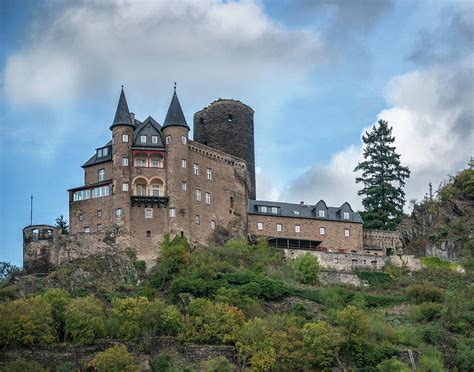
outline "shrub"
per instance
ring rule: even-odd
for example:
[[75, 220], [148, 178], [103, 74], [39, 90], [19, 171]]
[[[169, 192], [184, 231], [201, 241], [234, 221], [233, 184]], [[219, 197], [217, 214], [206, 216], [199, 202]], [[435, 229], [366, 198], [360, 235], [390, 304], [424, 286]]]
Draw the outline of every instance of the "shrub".
[[86, 296], [88, 297], [79, 298], [72, 300], [70, 304], [66, 307], [65, 316], [65, 327], [66, 337], [71, 339], [74, 342], [84, 344], [92, 344], [98, 338], [104, 337], [106, 334], [106, 330], [104, 312], [101, 302], [93, 296]]
[[171, 366], [171, 364], [168, 357], [167, 356], [163, 354], [159, 354], [159, 355], [155, 357], [151, 365], [151, 368], [153, 372], [165, 372], [169, 370]]
[[223, 356], [218, 356], [218, 357], [202, 362], [200, 366], [202, 371], [211, 372], [232, 372], [236, 370], [236, 366], [230, 362], [229, 363], [228, 359]]
[[458, 341], [457, 347], [457, 351], [455, 357], [455, 362], [460, 371], [469, 371], [474, 365], [474, 338], [463, 338]]
[[176, 300], [180, 293], [189, 293], [197, 297], [213, 297], [219, 288], [225, 284], [223, 281], [211, 280], [204, 279], [200, 278], [180, 277], [174, 280], [171, 284], [169, 292], [171, 297]]
[[386, 360], [378, 365], [377, 366], [377, 371], [380, 372], [409, 372], [412, 370], [411, 367], [395, 358], [396, 357], [392, 357], [391, 359]]
[[342, 340], [342, 335], [338, 329], [323, 321], [306, 323], [303, 328], [303, 338], [305, 346], [309, 352], [311, 352], [317, 365], [321, 368], [330, 368], [338, 354]]
[[55, 372], [81, 372], [81, 367], [72, 362], [65, 362], [55, 368]]
[[285, 283], [279, 280], [273, 280], [263, 275], [248, 271], [229, 273], [222, 275], [223, 279], [236, 288], [243, 294], [251, 297], [255, 297], [270, 301], [279, 299], [288, 293], [288, 288]]
[[356, 349], [367, 341], [370, 329], [370, 323], [368, 318], [364, 311], [352, 306], [349, 306], [337, 312], [335, 322], [341, 327], [343, 336], [345, 337], [345, 343], [348, 349], [352, 350]]
[[69, 293], [63, 289], [55, 288], [49, 288], [40, 296], [50, 304], [57, 334], [59, 339], [62, 339], [64, 334], [65, 316], [65, 312], [67, 305], [72, 301], [71, 297]]
[[438, 345], [446, 339], [447, 333], [445, 329], [438, 323], [429, 324], [418, 327], [417, 332], [420, 336], [423, 341], [429, 344], [434, 345]]
[[244, 319], [244, 315], [240, 309], [221, 303], [215, 303], [207, 299], [201, 299], [192, 300], [187, 307], [187, 314], [185, 318], [185, 328], [184, 332], [181, 336], [185, 339], [200, 343], [207, 343], [216, 344], [225, 343], [231, 341], [235, 333], [240, 327]]
[[391, 283], [392, 279], [391, 281], [390, 275], [384, 272], [368, 271], [357, 270], [355, 273], [359, 279], [366, 281], [367, 281], [370, 286], [379, 286]]
[[133, 355], [129, 353], [124, 345], [116, 345], [109, 348], [102, 352], [99, 352], [89, 364], [89, 366], [95, 368], [99, 372], [139, 372], [140, 368], [134, 361]]
[[442, 292], [440, 289], [429, 283], [424, 283], [422, 284], [415, 284], [410, 286], [407, 290], [407, 294], [415, 303], [419, 304], [423, 302], [442, 302]]
[[290, 266], [293, 275], [296, 280], [301, 283], [306, 284], [316, 284], [319, 278], [320, 266], [317, 257], [312, 254], [308, 252], [303, 255], [297, 257], [290, 262]]
[[428, 302], [424, 302], [419, 305], [415, 305], [411, 306], [410, 311], [410, 316], [413, 320], [418, 321], [426, 321], [430, 322], [441, 317], [441, 315], [443, 308], [442, 304]]
[[54, 324], [51, 312], [51, 306], [44, 299], [36, 297], [37, 298], [21, 299], [11, 301], [7, 301], [2, 304], [2, 312], [0, 319], [0, 346], [27, 345], [41, 343], [51, 343], [55, 341], [54, 333]]
[[26, 372], [24, 371], [33, 372], [47, 372], [48, 370], [44, 368], [42, 368], [40, 364], [36, 362], [32, 361], [21, 360], [17, 360], [8, 364], [5, 368], [5, 372]]
[[424, 372], [442, 372], [446, 371], [443, 364], [442, 357], [441, 353], [437, 350], [433, 348], [429, 348], [421, 351], [420, 356], [417, 367], [417, 371]]
[[369, 294], [365, 294], [364, 299], [367, 307], [392, 307], [396, 305], [400, 304], [406, 301], [406, 297], [402, 296], [392, 295], [383, 295]]

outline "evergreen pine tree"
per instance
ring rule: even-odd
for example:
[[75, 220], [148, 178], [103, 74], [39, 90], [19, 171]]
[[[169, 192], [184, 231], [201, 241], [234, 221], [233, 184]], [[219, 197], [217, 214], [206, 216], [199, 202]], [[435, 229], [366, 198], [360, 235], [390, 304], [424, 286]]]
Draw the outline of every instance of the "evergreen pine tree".
[[63, 215], [60, 215], [60, 217], [56, 218], [56, 221], [55, 226], [61, 229], [62, 234], [69, 234], [69, 227], [68, 222], [64, 217]]
[[409, 169], [400, 164], [400, 155], [395, 152], [396, 147], [392, 145], [396, 139], [392, 136], [392, 127], [388, 127], [388, 122], [383, 120], [379, 120], [378, 125], [374, 125], [371, 132], [367, 132], [363, 137], [364, 147], [363, 155], [365, 160], [359, 163], [353, 171], [362, 171], [362, 176], [356, 178], [356, 183], [363, 183], [363, 188], [357, 194], [363, 196], [362, 204], [366, 210], [361, 213], [364, 221], [364, 227], [370, 229], [395, 230], [403, 215], [403, 207], [405, 203], [405, 194], [403, 190], [405, 183], [405, 179], [409, 177], [410, 173]]

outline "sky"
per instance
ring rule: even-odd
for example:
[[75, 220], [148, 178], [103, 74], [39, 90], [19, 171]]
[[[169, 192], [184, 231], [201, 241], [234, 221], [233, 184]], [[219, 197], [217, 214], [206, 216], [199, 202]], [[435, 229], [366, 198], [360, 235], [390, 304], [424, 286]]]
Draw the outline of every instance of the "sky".
[[380, 119], [387, 120], [392, 127], [401, 161], [411, 169], [411, 176], [406, 185], [407, 200], [422, 199], [431, 183], [435, 187], [467, 165], [474, 149], [474, 0], [325, 0], [211, 1], [201, 0], [155, 1], [95, 0], [79, 1], [0, 0], [0, 260], [22, 265], [22, 228], [30, 224], [30, 195], [34, 195], [33, 223], [54, 224], [55, 218], [62, 214], [68, 216], [68, 189], [83, 184], [82, 164], [101, 146], [107, 143], [122, 83], [131, 109], [141, 121], [151, 114], [160, 124], [164, 120], [176, 80], [179, 98], [189, 125], [194, 113], [218, 98], [236, 98], [254, 108], [258, 199], [313, 204], [322, 199], [335, 207], [348, 200], [355, 211], [362, 208], [353, 169], [361, 159], [362, 147], [361, 136]]

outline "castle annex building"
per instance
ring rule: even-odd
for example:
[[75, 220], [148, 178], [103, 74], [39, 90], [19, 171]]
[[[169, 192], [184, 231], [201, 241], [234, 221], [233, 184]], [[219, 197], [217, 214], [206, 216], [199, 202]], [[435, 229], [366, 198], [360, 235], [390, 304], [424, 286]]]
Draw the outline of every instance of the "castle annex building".
[[[165, 234], [185, 236], [192, 246], [205, 246], [215, 239], [217, 230], [247, 236], [252, 240], [264, 236], [272, 246], [289, 250], [305, 250], [340, 253], [384, 254], [377, 245], [363, 247], [363, 220], [346, 202], [337, 207], [329, 206], [322, 200], [314, 205], [296, 204], [256, 200], [253, 109], [237, 100], [218, 99], [193, 116], [194, 140], [189, 139], [189, 128], [175, 89], [166, 115], [162, 124], [150, 116], [141, 122], [130, 111], [122, 88], [115, 116], [110, 126], [111, 140], [96, 148], [93, 156], [82, 165], [84, 172], [84, 185], [69, 189], [69, 208], [70, 238], [79, 241], [107, 241], [106, 237], [114, 236], [114, 245], [122, 249], [133, 247], [140, 259], [150, 262], [159, 256], [159, 244]], [[24, 229], [25, 255], [31, 262], [47, 248], [32, 248], [31, 244], [43, 237], [41, 229], [30, 226]], [[53, 240], [55, 234], [49, 233], [48, 239]], [[58, 260], [66, 254], [58, 253]]]

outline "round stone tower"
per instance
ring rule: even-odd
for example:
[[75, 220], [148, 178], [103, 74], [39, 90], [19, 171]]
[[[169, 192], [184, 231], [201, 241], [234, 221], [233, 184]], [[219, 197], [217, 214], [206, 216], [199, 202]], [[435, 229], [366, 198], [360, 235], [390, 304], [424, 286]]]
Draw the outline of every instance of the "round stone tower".
[[54, 250], [54, 241], [61, 233], [59, 228], [49, 225], [31, 225], [23, 228], [23, 268], [29, 273], [48, 273], [52, 268], [52, 250]]
[[208, 106], [194, 114], [194, 140], [208, 146], [245, 160], [247, 164], [250, 179], [249, 192], [249, 198], [253, 200], [256, 198], [255, 163], [254, 136], [254, 112], [252, 108], [237, 100], [225, 99], [220, 99], [213, 102]]

